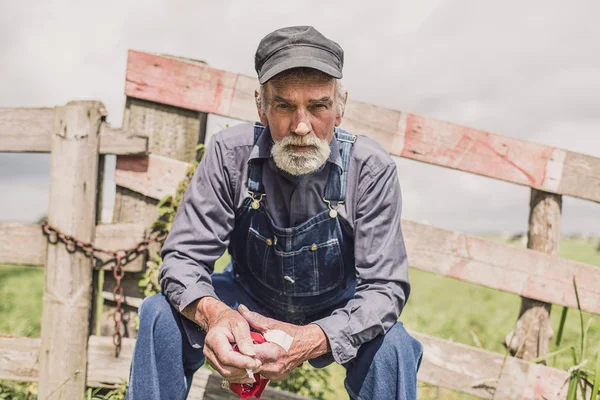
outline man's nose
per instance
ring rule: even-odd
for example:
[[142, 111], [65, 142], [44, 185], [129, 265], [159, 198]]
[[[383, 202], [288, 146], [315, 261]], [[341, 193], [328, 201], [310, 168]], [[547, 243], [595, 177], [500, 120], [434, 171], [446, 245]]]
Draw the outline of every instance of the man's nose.
[[300, 122], [294, 131], [295, 134], [305, 136], [303, 135], [307, 135], [310, 131], [310, 129], [309, 127], [306, 123], [302, 122]]
[[295, 118], [293, 118], [292, 123], [291, 129], [293, 133], [303, 136], [308, 134], [311, 130], [310, 123], [307, 119], [305, 114], [297, 112]]

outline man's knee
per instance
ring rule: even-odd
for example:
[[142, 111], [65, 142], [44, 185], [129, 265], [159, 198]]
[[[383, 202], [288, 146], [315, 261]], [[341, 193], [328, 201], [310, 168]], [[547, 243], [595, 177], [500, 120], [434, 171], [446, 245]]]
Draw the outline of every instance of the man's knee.
[[352, 398], [365, 398], [371, 394], [394, 389], [398, 391], [411, 391], [412, 387], [416, 388], [416, 374], [420, 366], [422, 355], [422, 345], [407, 332], [401, 323], [397, 323], [384, 335], [376, 338], [369, 342], [362, 345], [356, 358], [346, 365], [347, 371], [345, 386]]
[[140, 330], [152, 327], [156, 327], [157, 323], [164, 324], [176, 324], [176, 323], [173, 313], [174, 310], [169, 303], [165, 296], [160, 293], [144, 299], [139, 310], [140, 326]]
[[382, 347], [384, 357], [389, 357], [393, 356], [402, 362], [403, 359], [406, 363], [409, 359], [415, 367], [415, 371], [419, 369], [423, 350], [422, 344], [410, 335], [405, 329], [401, 323], [396, 323], [383, 338], [383, 343]]

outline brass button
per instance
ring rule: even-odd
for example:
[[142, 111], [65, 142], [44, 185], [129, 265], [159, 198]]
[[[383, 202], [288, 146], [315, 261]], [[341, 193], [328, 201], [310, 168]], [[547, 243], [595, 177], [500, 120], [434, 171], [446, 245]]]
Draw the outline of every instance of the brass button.
[[267, 239], [266, 242], [266, 243], [268, 246], [272, 246], [273, 243], [271, 239]]
[[311, 246], [311, 250], [313, 251], [317, 251], [317, 246], [318, 245], [314, 244]]

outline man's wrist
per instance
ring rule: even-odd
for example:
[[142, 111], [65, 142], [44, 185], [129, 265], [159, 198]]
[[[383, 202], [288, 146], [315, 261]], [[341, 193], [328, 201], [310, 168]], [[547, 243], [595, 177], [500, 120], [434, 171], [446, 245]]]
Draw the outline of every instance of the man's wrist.
[[331, 351], [328, 339], [324, 331], [316, 324], [309, 324], [304, 327], [308, 332], [308, 338], [310, 338], [311, 348], [308, 359], [313, 359], [325, 354]]
[[210, 327], [222, 312], [230, 309], [226, 304], [215, 298], [210, 296], [205, 296], [193, 302], [182, 311], [182, 314], [187, 318], [193, 321], [200, 326], [206, 333]]

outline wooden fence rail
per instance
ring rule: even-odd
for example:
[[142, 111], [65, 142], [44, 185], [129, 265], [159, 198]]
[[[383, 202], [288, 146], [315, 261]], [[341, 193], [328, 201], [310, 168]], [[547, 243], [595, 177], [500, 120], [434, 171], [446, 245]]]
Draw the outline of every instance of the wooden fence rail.
[[[505, 360], [503, 355], [483, 350], [422, 334], [411, 332], [424, 346], [424, 357], [419, 374], [419, 381], [462, 391], [483, 398], [490, 398], [496, 387], [495, 399], [501, 400], [516, 399], [559, 399], [565, 397], [569, 374], [565, 371], [531, 363], [510, 357]], [[116, 360], [113, 354], [114, 350], [111, 339], [107, 337], [90, 336], [88, 348], [88, 385], [93, 386], [110, 385], [128, 377], [130, 363], [134, 340], [125, 338], [121, 356]], [[0, 379], [13, 379], [35, 381], [38, 377], [38, 363], [40, 340], [28, 338], [0, 338]], [[193, 390], [197, 392], [209, 386], [212, 398], [205, 395], [204, 399], [213, 398], [233, 398], [220, 388], [221, 377], [201, 368], [195, 376]], [[271, 395], [279, 393], [280, 397], [264, 397], [275, 399], [300, 399], [301, 397], [272, 390]], [[194, 393], [192, 398], [203, 399], [201, 393]]]
[[[567, 195], [600, 202], [600, 159], [552, 147], [439, 121], [421, 116], [349, 100], [342, 126], [352, 133], [367, 135], [378, 141], [390, 154], [539, 189], [548, 192]], [[126, 96], [202, 112], [216, 114], [246, 121], [254, 121], [257, 117], [253, 90], [259, 86], [256, 79], [196, 63], [130, 50], [128, 60], [125, 89]]]
[[[0, 108], [0, 152], [32, 152], [47, 153], [51, 152], [51, 142], [54, 131], [54, 121], [56, 112], [55, 108]], [[103, 121], [100, 126], [100, 137], [99, 154], [108, 154], [125, 155], [132, 154], [147, 154], [148, 147], [147, 138], [136, 134], [111, 127], [107, 122]]]

